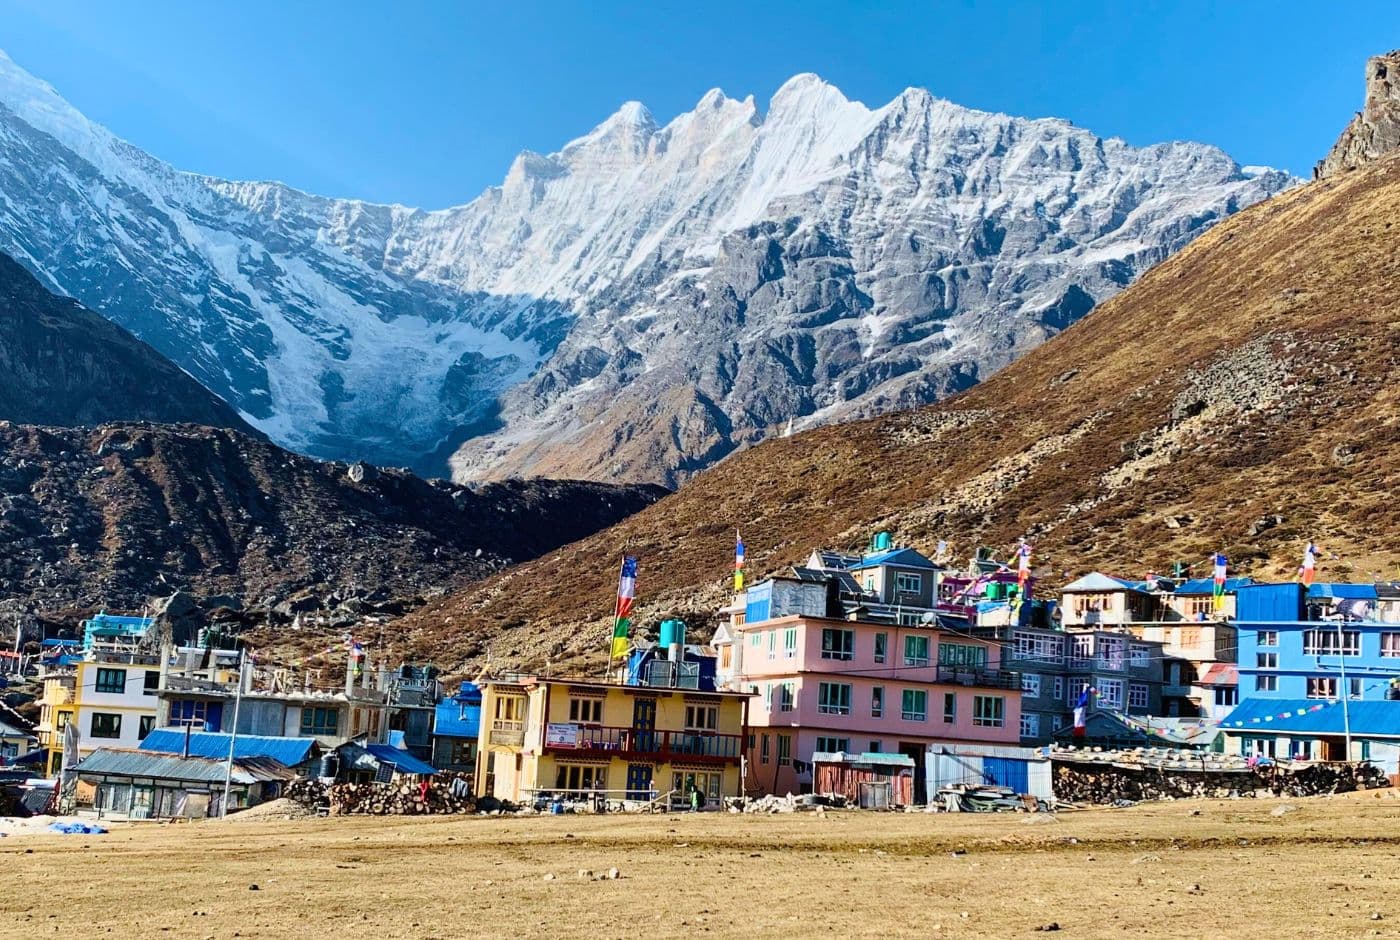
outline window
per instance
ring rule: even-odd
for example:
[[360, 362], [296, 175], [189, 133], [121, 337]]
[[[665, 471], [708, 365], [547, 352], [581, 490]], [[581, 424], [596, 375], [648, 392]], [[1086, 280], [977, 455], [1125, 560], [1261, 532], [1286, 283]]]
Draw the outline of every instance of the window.
[[791, 762], [792, 740], [791, 735], [783, 734], [777, 735], [777, 762], [778, 766], [788, 766]]
[[715, 731], [718, 726], [718, 705], [686, 704], [685, 709], [685, 730], [698, 730]]
[[822, 753], [827, 753], [850, 752], [850, 739], [834, 737], [819, 736], [816, 740], [815, 752]]
[[820, 682], [819, 689], [818, 712], [825, 714], [837, 714], [844, 715], [850, 713], [851, 697], [851, 685], [843, 683], [827, 682]]
[[1073, 609], [1076, 614], [1082, 617], [1087, 614], [1104, 612], [1112, 609], [1114, 595], [1105, 593], [1101, 594], [1085, 594], [1075, 595]]
[[1121, 671], [1125, 670], [1126, 641], [1120, 637], [1111, 637], [1105, 636], [1100, 638], [1098, 646], [1098, 658], [1101, 664], [1106, 668], [1113, 671]]
[[1004, 727], [1004, 716], [1005, 702], [1004, 697], [976, 695], [973, 700], [973, 725], [987, 727]]
[[872, 753], [883, 753], [883, 748], [882, 741], [878, 740], [871, 740], [869, 743], [869, 751]]
[[120, 737], [121, 721], [122, 716], [118, 714], [106, 713], [92, 713], [90, 729], [90, 736], [94, 738], [114, 739]]
[[780, 710], [784, 712], [790, 712], [794, 710], [795, 706], [795, 694], [796, 690], [795, 683], [791, 682], [786, 682], [781, 685], [780, 692]]
[[1362, 680], [1358, 678], [1348, 678], [1348, 696], [1353, 700], [1362, 698], [1363, 690]]
[[1313, 753], [1313, 741], [1309, 739], [1296, 739], [1292, 742], [1291, 749], [1291, 753], [1292, 759], [1299, 760], [1311, 760]]
[[1023, 673], [1021, 676], [1021, 688], [1023, 694], [1039, 698], [1041, 685], [1041, 675], [1033, 673]]
[[879, 718], [883, 716], [884, 699], [884, 686], [877, 686], [872, 688], [871, 711], [871, 716], [875, 718]]
[[1013, 636], [1015, 655], [1017, 659], [1030, 659], [1047, 663], [1057, 663], [1064, 657], [1063, 637], [1017, 632]]
[[796, 657], [798, 632], [796, 627], [784, 629], [784, 654], [785, 658], [792, 658]]
[[927, 694], [925, 690], [906, 689], [902, 691], [901, 716], [905, 720], [924, 721], [927, 717]]
[[754, 631], [749, 634], [749, 645], [756, 648], [761, 645], [763, 631]]
[[1304, 631], [1303, 651], [1305, 655], [1337, 655], [1354, 656], [1359, 655], [1360, 645], [1360, 632], [1352, 630], [1333, 630], [1316, 629]]
[[929, 662], [929, 653], [930, 641], [927, 635], [911, 635], [905, 637], [904, 652], [904, 666], [927, 666]]
[[1149, 688], [1146, 684], [1136, 683], [1130, 683], [1128, 687], [1128, 704], [1130, 708], [1134, 708], [1145, 709], [1149, 707]]
[[1020, 738], [1035, 738], [1039, 736], [1040, 732], [1040, 715], [1032, 713], [1022, 713], [1020, 720]]
[[1055, 701], [1059, 701], [1063, 695], [1063, 677], [1053, 677], [1052, 684], [1052, 694], [1050, 697]]
[[594, 698], [570, 698], [569, 703], [569, 720], [576, 723], [593, 724], [601, 724], [602, 718], [602, 710], [603, 700]]
[[147, 735], [154, 729], [156, 721], [156, 717], [152, 715], [144, 715], [139, 718], [138, 740], [144, 740]]
[[1099, 705], [1106, 708], [1121, 709], [1123, 705], [1124, 685], [1123, 680], [1103, 679], [1097, 683]]
[[521, 722], [524, 711], [524, 697], [517, 695], [509, 695], [496, 698], [494, 719], [498, 722]]
[[672, 788], [679, 800], [688, 801], [692, 786], [704, 794], [708, 803], [717, 804], [721, 801], [722, 785], [722, 774], [718, 772], [692, 771], [678, 772], [672, 773]]
[[[332, 737], [338, 734], [339, 722], [339, 712], [336, 708], [314, 707], [303, 707], [301, 711], [300, 731], [302, 736], [319, 736]], [[497, 700], [499, 705], [505, 700]]]
[[1337, 699], [1338, 679], [1330, 677], [1308, 677], [1307, 682], [1307, 699]]
[[915, 612], [900, 612], [898, 616], [898, 623], [902, 626], [916, 626], [920, 624], [922, 620], [922, 614]]
[[1242, 743], [1246, 754], [1256, 756], [1267, 756], [1272, 758], [1276, 756], [1276, 741], [1272, 738], [1247, 738]]
[[96, 672], [95, 691], [99, 693], [110, 693], [119, 694], [124, 693], [126, 680], [126, 669], [98, 668]]
[[1094, 639], [1092, 635], [1076, 635], [1072, 638], [1072, 647], [1071, 658], [1081, 665], [1086, 665], [1092, 656]]
[[761, 739], [760, 762], [767, 765], [770, 761], [770, 735], [766, 733], [761, 735]]
[[821, 659], [848, 660], [853, 659], [854, 641], [854, 631], [848, 629], [830, 628], [824, 628], [822, 632], [822, 646]]
[[922, 576], [918, 574], [902, 572], [896, 572], [896, 591], [901, 594], [920, 594], [922, 587]]
[[1262, 691], [1275, 692], [1278, 688], [1278, 677], [1274, 675], [1259, 675], [1255, 677], [1255, 687], [1256, 691]]
[[1238, 687], [1219, 687], [1214, 690], [1214, 704], [1219, 707], [1234, 706], [1238, 704]]
[[144, 676], [143, 685], [143, 695], [155, 695], [159, 690], [160, 673], [157, 671], [147, 671]]
[[606, 788], [606, 766], [560, 764], [556, 770], [556, 789], [565, 790], [581, 791]]
[[170, 703], [169, 722], [173, 725], [181, 725], [188, 724], [198, 726], [209, 726], [209, 703], [205, 701], [183, 700], [177, 700]]
[[1380, 655], [1383, 657], [1400, 657], [1400, 633], [1394, 632], [1385, 632], [1380, 634]]
[[957, 710], [957, 701], [955, 693], [944, 693], [943, 722], [951, 724], [956, 722]]
[[964, 644], [940, 643], [938, 649], [938, 661], [940, 666], [961, 666], [977, 668], [984, 667], [987, 660], [987, 648], [982, 646]]
[[768, 639], [768, 659], [776, 659], [776, 650], [777, 630], [766, 631]]
[[1132, 644], [1129, 651], [1131, 668], [1147, 668], [1150, 664], [1150, 647], [1139, 644]]
[[881, 632], [874, 635], [874, 661], [877, 663], [885, 663], [887, 655], [888, 634]]
[[1278, 647], [1278, 631], [1268, 630], [1270, 631], [1258, 631], [1257, 646]]

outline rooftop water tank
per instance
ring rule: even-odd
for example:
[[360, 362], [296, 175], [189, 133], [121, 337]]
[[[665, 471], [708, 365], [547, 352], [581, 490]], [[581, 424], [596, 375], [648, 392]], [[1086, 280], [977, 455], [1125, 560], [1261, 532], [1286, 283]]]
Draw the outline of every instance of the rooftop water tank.
[[676, 619], [663, 620], [660, 626], [660, 635], [659, 642], [661, 647], [669, 647], [675, 645], [684, 646], [685, 642], [686, 626], [684, 621]]
[[891, 534], [887, 531], [881, 531], [876, 533], [872, 541], [872, 547], [874, 552], [881, 552], [890, 550], [892, 543], [892, 539]]

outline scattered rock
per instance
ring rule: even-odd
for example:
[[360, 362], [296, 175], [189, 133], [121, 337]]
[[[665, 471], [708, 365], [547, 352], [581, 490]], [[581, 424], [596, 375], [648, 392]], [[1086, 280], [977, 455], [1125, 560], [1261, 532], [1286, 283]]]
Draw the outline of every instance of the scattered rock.
[[1298, 811], [1299, 807], [1292, 804], [1285, 803], [1275, 807], [1269, 814], [1274, 817], [1280, 817]]

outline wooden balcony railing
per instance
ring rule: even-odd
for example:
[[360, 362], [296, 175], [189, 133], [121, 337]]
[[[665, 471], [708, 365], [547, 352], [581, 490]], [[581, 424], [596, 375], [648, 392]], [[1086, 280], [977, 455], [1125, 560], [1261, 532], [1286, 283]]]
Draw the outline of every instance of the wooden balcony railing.
[[743, 749], [743, 736], [697, 730], [677, 731], [649, 730], [621, 727], [580, 726], [573, 744], [547, 743], [546, 749], [553, 752], [611, 753], [628, 759], [641, 758], [664, 761], [677, 760], [696, 760], [702, 762], [717, 762], [738, 761]]

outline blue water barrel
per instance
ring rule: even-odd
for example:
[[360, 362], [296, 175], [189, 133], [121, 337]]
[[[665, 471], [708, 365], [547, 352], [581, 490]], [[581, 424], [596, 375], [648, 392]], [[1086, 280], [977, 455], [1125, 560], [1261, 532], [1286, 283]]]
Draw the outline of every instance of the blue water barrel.
[[670, 619], [662, 622], [660, 628], [660, 646], [666, 647], [676, 644], [683, 646], [685, 642], [686, 626], [682, 620]]

